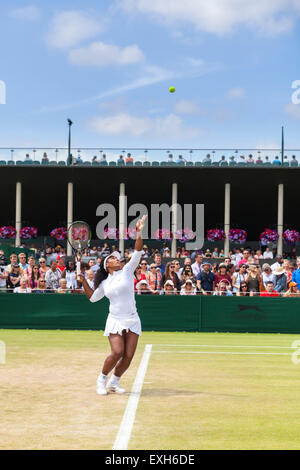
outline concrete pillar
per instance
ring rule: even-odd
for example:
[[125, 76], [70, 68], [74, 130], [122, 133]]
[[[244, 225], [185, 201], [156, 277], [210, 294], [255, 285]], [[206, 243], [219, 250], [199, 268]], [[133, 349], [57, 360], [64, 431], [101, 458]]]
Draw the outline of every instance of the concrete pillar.
[[[172, 187], [172, 205], [173, 207], [177, 207], [178, 201], [178, 184], [173, 182]], [[171, 230], [174, 236], [178, 226], [178, 214], [177, 210], [173, 211], [172, 212], [172, 221]], [[173, 237], [171, 247], [171, 257], [174, 258], [176, 257], [176, 250], [177, 246], [176, 244], [177, 240]]]
[[124, 231], [126, 227], [126, 203], [125, 188], [125, 184], [121, 182], [120, 186], [119, 207], [119, 252], [120, 250], [122, 256], [124, 256], [125, 246], [124, 238], [123, 237]]
[[15, 243], [15, 247], [19, 247], [21, 243], [20, 235], [21, 225], [22, 214], [21, 216], [22, 204], [22, 185], [19, 181], [16, 184], [16, 203], [15, 222], [16, 236]]
[[230, 246], [229, 240], [230, 220], [230, 198], [231, 186], [228, 182], [225, 185], [225, 200], [224, 221], [224, 228], [226, 239], [225, 237], [224, 246], [224, 251], [225, 257], [229, 256]]
[[[73, 183], [69, 182], [71, 183], [68, 183], [67, 205], [67, 227], [69, 230], [69, 228], [73, 222]], [[67, 247], [67, 254], [68, 256], [72, 256], [72, 248], [70, 244], [68, 242]]]
[[277, 255], [283, 256], [283, 237], [282, 239], [283, 231], [284, 211], [284, 185], [279, 183], [278, 188], [278, 208], [277, 227], [278, 235], [279, 235], [277, 247]]

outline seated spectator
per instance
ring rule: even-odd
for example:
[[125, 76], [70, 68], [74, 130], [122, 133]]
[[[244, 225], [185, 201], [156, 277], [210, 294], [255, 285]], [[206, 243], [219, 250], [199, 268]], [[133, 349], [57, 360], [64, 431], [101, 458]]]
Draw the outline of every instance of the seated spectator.
[[181, 164], [186, 163], [186, 159], [184, 159], [182, 155], [179, 155], [176, 161], [177, 164]]
[[212, 255], [209, 249], [207, 249], [204, 255], [204, 258], [211, 258], [212, 256]]
[[75, 290], [77, 287], [76, 274], [76, 267], [74, 261], [70, 260], [66, 263], [66, 268], [62, 273], [62, 277], [66, 279], [67, 283], [67, 288], [73, 290]]
[[272, 272], [270, 265], [268, 263], [264, 263], [262, 267], [263, 277], [262, 279], [264, 288], [266, 289], [267, 283], [267, 282], [271, 281], [274, 285], [275, 280], [274, 279], [274, 275]]
[[131, 155], [131, 153], [128, 153], [125, 161], [127, 162], [125, 163], [133, 163], [134, 161], [134, 160]]
[[231, 165], [236, 164], [235, 158], [233, 155], [231, 158], [230, 156], [229, 162]]
[[27, 269], [28, 268], [28, 264], [26, 262], [26, 257], [25, 253], [20, 253], [18, 257], [19, 259], [19, 264], [23, 270], [23, 271]]
[[148, 295], [153, 293], [150, 286], [148, 284], [147, 280], [143, 279], [136, 285], [136, 290], [138, 295]]
[[57, 289], [57, 293], [60, 294], [67, 294], [71, 293], [71, 291], [67, 286], [67, 280], [65, 278], [61, 278], [59, 281], [59, 288]]
[[117, 164], [120, 165], [124, 165], [125, 163], [124, 159], [122, 155], [120, 155], [118, 161], [117, 159]]
[[162, 281], [165, 286], [166, 280], [171, 280], [173, 283], [177, 291], [180, 291], [181, 287], [181, 283], [180, 282], [177, 274], [175, 271], [175, 264], [174, 260], [173, 262], [168, 262], [166, 266], [165, 272], [164, 272]]
[[95, 155], [92, 159], [92, 163], [99, 163], [97, 155]]
[[46, 152], [44, 152], [43, 155], [42, 159], [42, 163], [49, 163], [49, 160]]
[[208, 261], [204, 261], [203, 265], [202, 263], [203, 270], [198, 274], [197, 279], [197, 286], [198, 290], [202, 292], [202, 294], [206, 295], [214, 290], [214, 286], [215, 276], [211, 271], [211, 265]]
[[266, 249], [263, 254], [263, 259], [273, 259], [273, 254], [269, 247], [266, 247]]
[[2, 250], [0, 250], [0, 291], [4, 291], [6, 290], [6, 286], [9, 269], [8, 266], [8, 260], [4, 255], [4, 251]]
[[147, 278], [148, 270], [148, 265], [146, 260], [141, 260], [140, 267], [141, 265], [141, 274], [145, 274], [146, 279]]
[[254, 257], [254, 259], [258, 260], [263, 259], [263, 256], [260, 250], [256, 250]]
[[106, 154], [103, 154], [101, 160], [100, 159], [100, 164], [103, 166], [107, 166], [108, 164], [106, 156]]
[[150, 287], [154, 293], [155, 293], [159, 292], [162, 288], [162, 274], [160, 268], [157, 267], [153, 262], [150, 266], [150, 269], [147, 275], [146, 279]]
[[19, 286], [14, 288], [14, 293], [23, 294], [31, 293], [31, 288], [28, 287], [28, 281], [27, 277], [23, 276], [22, 276], [20, 280], [20, 284]]
[[279, 156], [275, 156], [275, 158], [272, 162], [272, 165], [281, 165], [282, 163], [279, 158]]
[[66, 268], [65, 263], [65, 256], [61, 255], [58, 255], [57, 258], [57, 270], [58, 268], [61, 272], [62, 273], [64, 272]]
[[84, 162], [83, 161], [80, 154], [78, 152], [78, 157], [76, 159], [76, 164], [80, 164]]
[[46, 274], [49, 269], [49, 268], [46, 264], [46, 259], [44, 258], [40, 258], [39, 260], [40, 272], [41, 276], [45, 277]]
[[138, 265], [134, 273], [134, 289], [136, 292], [136, 287], [139, 281], [140, 282], [142, 280], [146, 280], [146, 274], [142, 274], [141, 269], [141, 265]]
[[57, 261], [53, 260], [52, 262], [51, 260], [50, 268], [47, 272], [45, 277], [46, 281], [46, 285], [47, 289], [52, 289], [50, 290], [56, 291], [59, 287], [59, 282], [62, 276], [62, 272], [57, 267]]
[[253, 265], [249, 265], [249, 270], [246, 276], [245, 281], [247, 284], [248, 290], [254, 294], [252, 295], [254, 295], [260, 292], [260, 286], [262, 281], [261, 277], [257, 268], [257, 266]]
[[262, 297], [278, 297], [279, 295], [279, 294], [274, 288], [274, 284], [272, 281], [268, 281], [266, 284], [266, 290], [261, 292], [260, 295]]
[[298, 288], [298, 286], [296, 282], [291, 282], [290, 281], [288, 290], [283, 295], [283, 297], [298, 297], [300, 296], [300, 292]]
[[295, 265], [294, 267], [293, 263], [286, 259], [285, 261], [284, 259], [283, 265], [287, 279], [287, 286], [292, 280], [292, 276], [295, 269]]
[[154, 256], [154, 265], [155, 263], [157, 267], [160, 268], [162, 275], [164, 274], [165, 268], [165, 264], [162, 264], [161, 261], [161, 255], [158, 253], [157, 252]]
[[210, 154], [207, 154], [205, 158], [203, 159], [203, 163], [211, 163], [212, 162]]
[[221, 158], [220, 162], [219, 163], [220, 167], [225, 161], [226, 163], [226, 157], [223, 155]]
[[96, 265], [95, 259], [93, 258], [92, 258], [88, 261], [88, 265], [91, 270], [92, 268], [92, 267]]
[[95, 272], [91, 269], [89, 269], [86, 273], [86, 279], [89, 286], [93, 291], [94, 289], [94, 282]]
[[196, 295], [197, 291], [196, 285], [194, 285], [191, 279], [187, 279], [183, 285], [181, 287], [180, 295]]
[[263, 159], [262, 161], [260, 154], [255, 163], [258, 164], [263, 164]]
[[224, 250], [225, 249], [221, 249], [219, 253], [219, 258], [224, 258], [225, 257]]
[[220, 283], [219, 282], [225, 279], [231, 284], [231, 277], [229, 273], [227, 272], [227, 268], [225, 263], [221, 263], [219, 266], [219, 268], [217, 273], [215, 276], [215, 284], [216, 286]]
[[171, 154], [169, 154], [168, 157], [168, 161], [169, 163], [175, 161], [173, 159], [173, 155]]
[[195, 261], [191, 266], [194, 276], [197, 277], [200, 272], [201, 272], [202, 268], [203, 258], [202, 254], [196, 254], [195, 259]]
[[293, 272], [292, 277], [292, 281], [297, 283], [298, 288], [300, 291], [300, 257], [297, 257], [297, 269]]
[[250, 265], [249, 264], [250, 253], [248, 249], [244, 249], [243, 252], [243, 256], [238, 263], [238, 267], [239, 269], [242, 264]]
[[265, 163], [270, 163], [269, 157], [267, 156], [265, 156]]
[[274, 288], [277, 292], [281, 293], [286, 291], [287, 287], [287, 277], [285, 273], [285, 270], [283, 266], [279, 267], [277, 267], [277, 268], [274, 272], [273, 270], [274, 278]]
[[295, 155], [292, 155], [292, 159], [291, 162], [295, 162], [298, 163], [298, 162]]
[[20, 286], [20, 282], [22, 275], [21, 271], [21, 267], [17, 263], [11, 266], [11, 272], [8, 273], [7, 282], [7, 288], [9, 289], [13, 289]]
[[27, 277], [29, 280], [29, 285], [31, 289], [33, 289], [37, 288], [38, 284], [38, 282], [41, 276], [39, 266], [38, 264], [35, 264], [32, 269], [32, 272], [30, 278], [29, 276]]
[[30, 278], [32, 274], [32, 270], [35, 265], [36, 265], [35, 260], [36, 259], [32, 256], [29, 256], [28, 261], [28, 266], [27, 268], [23, 270], [24, 275], [29, 278]]
[[253, 154], [249, 154], [247, 161], [247, 163], [254, 163], [254, 159], [252, 155]]
[[194, 276], [193, 272], [190, 265], [186, 265], [183, 271], [182, 272], [180, 282], [181, 280], [181, 284], [187, 283], [186, 282], [187, 280], [191, 280], [193, 284], [195, 284], [197, 283], [196, 278], [196, 276]]
[[218, 248], [214, 248], [212, 255], [212, 258], [219, 258]]
[[[12, 270], [12, 266], [16, 264], [18, 264], [18, 258], [16, 254], [14, 253], [12, 253], [9, 258], [10, 259], [10, 263], [7, 268], [8, 272], [11, 272]], [[22, 271], [23, 273], [23, 268]]]
[[236, 296], [253, 296], [253, 291], [249, 292], [248, 287], [246, 282], [241, 282], [240, 286], [238, 291], [236, 291]]
[[32, 163], [32, 159], [31, 159], [29, 154], [26, 154], [25, 158], [25, 162]]
[[173, 282], [171, 280], [167, 280], [164, 285], [164, 288], [162, 292], [160, 292], [164, 295], [176, 295], [177, 293], [176, 289]]
[[232, 296], [231, 286], [229, 282], [230, 281], [224, 280], [220, 282], [219, 283], [216, 290], [213, 294], [215, 296]]
[[171, 255], [170, 250], [168, 247], [166, 247], [163, 252], [162, 256], [165, 258], [170, 258]]
[[38, 284], [36, 288], [32, 290], [32, 293], [51, 293], [51, 290], [46, 289], [46, 280], [44, 278], [40, 278], [38, 281]]

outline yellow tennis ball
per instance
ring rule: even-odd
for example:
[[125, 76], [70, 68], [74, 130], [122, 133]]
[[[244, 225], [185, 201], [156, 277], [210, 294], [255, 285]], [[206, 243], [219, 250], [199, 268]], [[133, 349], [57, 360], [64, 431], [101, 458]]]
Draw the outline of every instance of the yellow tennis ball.
[[174, 88], [173, 86], [169, 88], [170, 93], [174, 93], [175, 91], [175, 86]]

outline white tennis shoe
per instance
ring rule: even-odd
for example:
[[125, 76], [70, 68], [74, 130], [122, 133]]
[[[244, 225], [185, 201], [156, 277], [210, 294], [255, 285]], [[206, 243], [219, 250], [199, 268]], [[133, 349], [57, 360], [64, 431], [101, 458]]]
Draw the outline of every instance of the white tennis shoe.
[[126, 390], [122, 388], [118, 385], [108, 383], [107, 387], [107, 391], [111, 393], [122, 394], [123, 394], [127, 391]]
[[98, 395], [107, 395], [107, 391], [105, 385], [105, 381], [101, 378], [103, 377], [99, 377], [97, 380], [97, 387], [96, 391]]

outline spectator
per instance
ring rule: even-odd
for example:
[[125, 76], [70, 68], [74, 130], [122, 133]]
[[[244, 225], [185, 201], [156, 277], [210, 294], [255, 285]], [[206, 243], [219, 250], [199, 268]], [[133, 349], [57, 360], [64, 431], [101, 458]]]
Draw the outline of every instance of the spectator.
[[[18, 258], [16, 254], [14, 253], [13, 252], [10, 256], [10, 264], [8, 266], [8, 272], [11, 272], [12, 270], [12, 266], [16, 264], [18, 264]], [[23, 273], [23, 268], [22, 271]]]
[[297, 283], [298, 287], [299, 290], [300, 288], [300, 257], [297, 257], [297, 269], [293, 272], [292, 277], [292, 281]]
[[283, 295], [283, 297], [298, 297], [300, 296], [300, 292], [298, 288], [298, 286], [296, 282], [290, 282], [289, 285], [289, 289]]
[[23, 271], [27, 269], [28, 268], [28, 264], [26, 262], [26, 257], [25, 253], [20, 253], [18, 257], [19, 257], [19, 264], [21, 268], [22, 266]]
[[142, 260], [140, 264], [141, 266], [141, 274], [144, 274], [145, 276], [145, 278], [147, 278], [148, 270], [148, 265], [146, 260]]
[[95, 259], [93, 258], [91, 258], [90, 260], [89, 258], [88, 265], [90, 269], [94, 266], [96, 265]]
[[256, 161], [256, 164], [263, 164], [263, 160], [262, 160], [260, 155], [259, 155]]
[[225, 279], [227, 281], [231, 284], [231, 278], [230, 274], [228, 274], [226, 265], [225, 263], [221, 263], [219, 266], [219, 268], [217, 273], [215, 276], [215, 286], [217, 286], [221, 281]]
[[32, 159], [31, 159], [29, 154], [26, 154], [25, 158], [25, 162], [28, 163], [32, 163]]
[[160, 268], [162, 275], [164, 274], [165, 268], [165, 264], [162, 264], [161, 261], [161, 255], [158, 253], [157, 252], [154, 256], [154, 265], [155, 263], [157, 267]]
[[248, 287], [246, 282], [241, 282], [239, 289], [236, 293], [236, 296], [253, 296], [253, 291], [251, 292], [249, 292]]
[[197, 291], [197, 289], [195, 285], [193, 283], [191, 279], [187, 279], [183, 285], [181, 287], [180, 295], [196, 295]]
[[207, 154], [205, 158], [203, 159], [203, 163], [211, 163], [212, 162], [210, 154]]
[[152, 263], [150, 266], [150, 269], [147, 275], [147, 281], [152, 291], [156, 293], [161, 290], [162, 286], [162, 274], [160, 268], [158, 268], [156, 264]]
[[262, 281], [260, 275], [258, 271], [257, 266], [253, 265], [249, 265], [249, 272], [247, 273], [245, 281], [246, 281], [249, 292], [253, 292], [253, 294], [259, 293], [260, 289], [260, 285]]
[[64, 272], [66, 268], [65, 263], [65, 256], [61, 255], [58, 255], [57, 260], [57, 267], [61, 272], [62, 273]]
[[148, 295], [153, 293], [149, 285], [148, 284], [147, 280], [143, 279], [136, 285], [137, 294], [140, 295]]
[[134, 273], [134, 289], [136, 292], [136, 287], [138, 282], [142, 280], [146, 280], [146, 275], [141, 273], [141, 265], [138, 265]]
[[242, 259], [238, 262], [238, 267], [239, 269], [242, 264], [244, 264], [249, 265], [249, 261], [250, 253], [248, 249], [244, 249], [243, 251], [243, 255]]
[[274, 283], [271, 281], [267, 281], [266, 286], [266, 290], [261, 292], [260, 295], [262, 297], [278, 297], [279, 295], [279, 293], [275, 290], [274, 289]]
[[263, 259], [273, 259], [273, 254], [269, 247], [266, 247], [266, 249], [263, 254]]
[[86, 279], [88, 284], [93, 291], [94, 289], [94, 282], [95, 272], [91, 269], [86, 272]]
[[173, 155], [171, 154], [169, 154], [168, 159], [168, 163], [175, 161], [173, 159]]
[[275, 156], [275, 158], [272, 163], [272, 165], [281, 165], [281, 160], [280, 162], [279, 156]]
[[149, 251], [147, 245], [144, 245], [143, 247], [142, 254], [141, 258], [144, 259], [148, 258], [149, 256]]
[[23, 276], [22, 276], [20, 280], [20, 286], [14, 288], [14, 293], [22, 294], [31, 293], [31, 287], [30, 289], [27, 285], [28, 281], [27, 277]]
[[263, 256], [260, 250], [256, 250], [254, 257], [254, 259], [258, 260], [263, 259]]
[[105, 257], [109, 255], [111, 251], [110, 250], [108, 243], [104, 243], [104, 245], [100, 253], [101, 258], [102, 257]]
[[127, 162], [125, 163], [133, 163], [134, 161], [134, 160], [131, 155], [131, 153], [128, 153], [125, 161]]
[[42, 160], [42, 164], [45, 163], [49, 163], [49, 160], [46, 152], [44, 152], [43, 155]]
[[9, 272], [7, 279], [7, 285], [8, 289], [13, 289], [20, 286], [20, 282], [22, 275], [21, 270], [21, 266], [20, 268], [19, 264], [13, 264], [11, 268], [11, 272]]
[[124, 159], [122, 155], [120, 155], [118, 161], [117, 159], [117, 164], [120, 165], [124, 165], [125, 164]]
[[76, 160], [76, 164], [80, 164], [84, 162], [83, 161], [81, 157], [80, 153], [78, 153], [78, 156]]
[[106, 157], [106, 154], [103, 154], [101, 160], [100, 159], [100, 164], [104, 166], [107, 166], [108, 164]]
[[211, 265], [208, 261], [204, 261], [203, 265], [202, 263], [203, 270], [198, 274], [197, 279], [197, 286], [198, 290], [202, 292], [202, 294], [206, 295], [214, 290], [214, 286], [215, 276], [211, 271]]
[[38, 282], [37, 288], [33, 289], [32, 292], [33, 293], [50, 293], [51, 291], [46, 289], [46, 280], [44, 278], [40, 278]]
[[46, 274], [49, 269], [49, 268], [46, 264], [46, 259], [44, 258], [40, 258], [39, 260], [40, 272], [41, 276], [45, 277]]
[[294, 162], [298, 164], [298, 162], [295, 155], [292, 155], [292, 159], [291, 162]]
[[292, 262], [291, 262], [288, 260], [284, 260], [283, 266], [285, 270], [285, 273], [287, 277], [287, 286], [292, 280], [292, 276], [295, 269], [295, 267]]
[[181, 258], [185, 258], [189, 256], [189, 252], [183, 247], [182, 246], [179, 254], [180, 259]]
[[252, 155], [251, 153], [248, 157], [247, 162], [248, 163], [254, 163], [254, 160]]
[[212, 255], [209, 249], [207, 249], [204, 255], [204, 258], [211, 258], [212, 256]]
[[31, 255], [28, 259], [28, 266], [27, 268], [23, 270], [23, 272], [26, 277], [30, 278], [32, 274], [32, 270], [35, 265], [36, 265], [35, 260], [36, 259], [32, 256]]
[[170, 250], [167, 246], [166, 248], [164, 248], [162, 255], [164, 258], [170, 258], [171, 256]]
[[285, 292], [287, 287], [287, 277], [285, 273], [285, 270], [283, 266], [279, 267], [277, 267], [277, 268], [274, 272], [273, 270], [274, 278], [274, 288], [277, 292], [282, 293], [280, 292]]
[[202, 267], [203, 259], [202, 254], [197, 254], [195, 258], [195, 261], [191, 266], [194, 276], [197, 278], [198, 274], [202, 271]]
[[181, 284], [185, 283], [188, 279], [192, 281], [192, 282], [196, 284], [196, 278], [193, 274], [193, 272], [190, 265], [186, 265], [182, 273], [181, 278]]
[[56, 291], [59, 287], [59, 282], [62, 276], [62, 275], [61, 271], [57, 268], [57, 261], [53, 260], [52, 262], [51, 260], [50, 268], [47, 272], [45, 277], [46, 281], [46, 285], [47, 289], [52, 289], [50, 290]]
[[67, 286], [67, 280], [65, 278], [61, 278], [59, 281], [59, 288], [57, 289], [57, 293], [60, 294], [67, 294], [71, 293], [71, 291]]
[[274, 275], [272, 272], [270, 265], [268, 263], [264, 263], [262, 267], [263, 275], [262, 282], [263, 280], [263, 286], [266, 290], [267, 282], [271, 281], [274, 285], [275, 280], [274, 279]]
[[164, 285], [164, 288], [162, 293], [165, 295], [176, 295], [177, 293], [177, 292], [173, 283], [171, 280], [167, 280]]
[[177, 160], [176, 161], [177, 164], [181, 164], [186, 163], [186, 159], [184, 159], [182, 155], [179, 155]]
[[6, 290], [6, 286], [9, 269], [8, 266], [8, 260], [5, 258], [3, 250], [0, 250], [0, 291], [2, 290]]
[[181, 285], [178, 277], [175, 271], [175, 266], [174, 261], [172, 262], [168, 262], [164, 273], [162, 282], [163, 282], [164, 286], [167, 280], [171, 280], [173, 283], [176, 289], [176, 290], [180, 291]]
[[225, 249], [221, 249], [219, 253], [219, 258], [224, 258], [225, 257], [224, 250]]
[[38, 284], [38, 282], [41, 276], [40, 273], [39, 265], [37, 264], [35, 264], [32, 268], [31, 272], [31, 276], [26, 276], [29, 280], [29, 285], [31, 289], [33, 289], [37, 288]]
[[66, 268], [62, 274], [62, 278], [63, 277], [66, 279], [67, 283], [67, 288], [74, 290], [77, 288], [76, 274], [75, 269], [75, 265], [74, 261], [70, 260], [66, 263]]
[[174, 262], [175, 268], [175, 273], [176, 273], [179, 280], [181, 280], [180, 268], [181, 268], [180, 262], [179, 262], [176, 258]]
[[224, 280], [220, 282], [219, 283], [216, 290], [213, 294], [215, 296], [232, 296], [231, 286], [229, 282], [230, 281]]
[[214, 248], [212, 255], [212, 258], [219, 258], [218, 248]]

